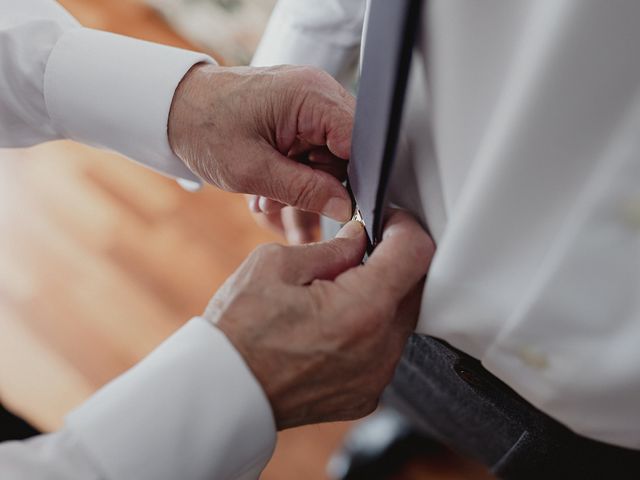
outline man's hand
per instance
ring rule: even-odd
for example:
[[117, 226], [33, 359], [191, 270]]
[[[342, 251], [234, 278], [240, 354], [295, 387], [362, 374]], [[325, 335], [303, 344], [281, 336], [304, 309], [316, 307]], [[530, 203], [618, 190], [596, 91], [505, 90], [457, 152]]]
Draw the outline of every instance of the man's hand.
[[346, 160], [350, 155], [352, 125], [355, 106], [354, 98], [329, 75], [310, 67], [228, 68], [211, 65], [196, 65], [185, 77], [176, 90], [169, 118], [169, 142], [174, 152], [201, 178], [225, 190], [253, 194], [264, 198], [256, 201], [257, 208], [263, 206], [265, 211], [278, 210], [285, 204], [307, 211], [321, 213], [340, 221], [347, 221], [351, 214], [351, 204], [348, 194], [340, 182], [346, 174]]
[[268, 245], [258, 248], [216, 294], [205, 311], [205, 317], [223, 331], [243, 357], [263, 387], [271, 403], [279, 429], [310, 423], [358, 418], [374, 410], [383, 389], [391, 379], [407, 338], [415, 324], [422, 282], [434, 252], [434, 244], [422, 229], [407, 213], [394, 213], [387, 222], [382, 241], [365, 264], [360, 264], [365, 251], [365, 232], [359, 222], [350, 222], [341, 230], [336, 239], [327, 242], [291, 247]]

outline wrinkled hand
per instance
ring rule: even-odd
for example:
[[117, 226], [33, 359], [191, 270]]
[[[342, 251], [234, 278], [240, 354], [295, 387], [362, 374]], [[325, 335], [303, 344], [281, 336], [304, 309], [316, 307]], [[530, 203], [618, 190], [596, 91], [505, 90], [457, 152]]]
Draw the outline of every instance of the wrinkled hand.
[[364, 230], [359, 222], [350, 222], [341, 230], [336, 239], [327, 242], [291, 247], [268, 245], [258, 248], [216, 294], [205, 312], [205, 317], [222, 330], [247, 362], [270, 400], [279, 429], [310, 423], [358, 418], [374, 410], [383, 389], [390, 381], [408, 336], [414, 328], [422, 283], [434, 251], [434, 244], [422, 229], [407, 213], [394, 213], [387, 222], [382, 241], [365, 264], [360, 264], [365, 251]]
[[204, 180], [228, 191], [246, 193], [264, 197], [260, 203], [265, 207], [265, 211], [279, 209], [284, 205], [292, 205], [302, 210], [324, 214], [339, 221], [347, 221], [351, 213], [350, 199], [341, 182], [346, 173], [346, 160], [350, 155], [352, 125], [355, 106], [354, 98], [328, 74], [309, 67], [291, 67], [285, 66], [269, 68], [237, 67], [232, 68], [201, 64], [192, 68], [177, 88], [169, 116], [168, 134], [171, 147], [190, 169]]

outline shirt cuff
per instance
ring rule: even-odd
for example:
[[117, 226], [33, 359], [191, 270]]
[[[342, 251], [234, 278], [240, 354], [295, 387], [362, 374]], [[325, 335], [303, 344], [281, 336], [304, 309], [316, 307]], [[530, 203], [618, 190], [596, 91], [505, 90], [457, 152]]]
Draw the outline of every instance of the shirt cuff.
[[143, 361], [109, 384], [67, 417], [67, 426], [110, 479], [135, 479], [139, 480], [229, 478], [257, 477], [272, 455], [276, 437], [275, 424], [270, 405], [261, 387], [240, 355], [221, 331], [197, 316], [167, 340]]
[[206, 55], [86, 28], [74, 28], [64, 33], [53, 48], [45, 69], [44, 96], [49, 116], [56, 131], [65, 137], [90, 145], [115, 151], [167, 175], [196, 182], [200, 181], [170, 149], [167, 132], [168, 116], [175, 91], [179, 83], [190, 68], [200, 62], [215, 63]]

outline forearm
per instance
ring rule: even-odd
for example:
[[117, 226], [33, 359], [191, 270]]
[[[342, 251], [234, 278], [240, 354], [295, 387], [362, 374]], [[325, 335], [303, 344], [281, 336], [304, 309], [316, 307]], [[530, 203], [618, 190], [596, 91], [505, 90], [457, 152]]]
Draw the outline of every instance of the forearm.
[[46, 472], [46, 478], [53, 480], [101, 480], [105, 478], [99, 471], [77, 439], [67, 429], [51, 434], [41, 435], [25, 441], [13, 441], [0, 444], [0, 468], [3, 478], [28, 479], [44, 478], [44, 472]]

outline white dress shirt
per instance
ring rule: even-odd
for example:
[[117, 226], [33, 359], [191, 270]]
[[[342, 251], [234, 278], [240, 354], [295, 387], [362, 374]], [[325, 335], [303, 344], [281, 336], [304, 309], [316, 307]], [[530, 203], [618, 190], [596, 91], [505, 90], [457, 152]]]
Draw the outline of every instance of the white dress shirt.
[[[246, 364], [222, 332], [201, 318], [194, 318], [138, 365], [113, 381], [68, 416], [64, 429], [23, 442], [8, 442], [0, 445], [0, 478], [176, 480], [256, 479], [270, 457], [275, 444], [275, 425], [268, 400]], [[198, 180], [171, 151], [167, 136], [168, 114], [176, 86], [195, 63], [213, 61], [207, 56], [81, 27], [58, 3], [50, 0], [0, 0], [0, 147], [23, 147], [54, 139], [67, 138], [114, 150], [168, 175], [189, 180]]]
[[[391, 200], [413, 211], [430, 230], [438, 245], [424, 294], [417, 331], [439, 337], [481, 360], [483, 365], [537, 407], [585, 436], [640, 450], [640, 60], [637, 51], [640, 40], [640, 2], [633, 0], [482, 0], [430, 0], [424, 14], [421, 35], [415, 49], [399, 157], [391, 183]], [[358, 46], [365, 9], [365, 0], [281, 0], [253, 64], [305, 63], [340, 71], [345, 50]]]

